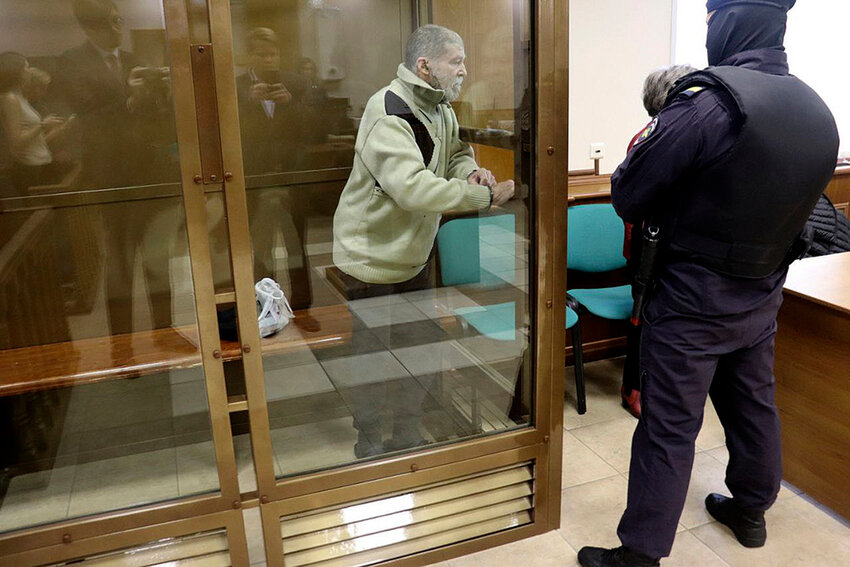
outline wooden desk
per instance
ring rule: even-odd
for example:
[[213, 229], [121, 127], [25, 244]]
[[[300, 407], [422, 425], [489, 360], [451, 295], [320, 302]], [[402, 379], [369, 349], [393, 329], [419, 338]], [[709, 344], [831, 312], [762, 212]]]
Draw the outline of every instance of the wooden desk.
[[850, 467], [850, 373], [850, 252], [798, 261], [791, 266], [785, 288], [784, 303], [779, 314], [779, 327], [775, 348], [776, 401], [782, 424], [782, 441], [785, 479], [846, 518], [850, 518], [850, 483], [847, 478]]
[[611, 202], [611, 175], [605, 175], [599, 176], [591, 175], [570, 177], [568, 181], [568, 206]]

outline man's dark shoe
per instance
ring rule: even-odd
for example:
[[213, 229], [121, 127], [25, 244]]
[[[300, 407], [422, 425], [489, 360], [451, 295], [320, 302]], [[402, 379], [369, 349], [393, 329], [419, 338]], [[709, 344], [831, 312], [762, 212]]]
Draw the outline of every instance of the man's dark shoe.
[[660, 566], [660, 561], [622, 546], [617, 548], [611, 549], [592, 547], [584, 547], [579, 551], [578, 556], [579, 563], [584, 567], [656, 567]]
[[730, 528], [738, 541], [744, 546], [750, 548], [760, 547], [764, 545], [766, 540], [766, 527], [763, 511], [746, 510], [741, 508], [735, 503], [733, 498], [726, 497], [720, 494], [712, 493], [707, 496], [705, 501], [706, 509], [714, 519]]

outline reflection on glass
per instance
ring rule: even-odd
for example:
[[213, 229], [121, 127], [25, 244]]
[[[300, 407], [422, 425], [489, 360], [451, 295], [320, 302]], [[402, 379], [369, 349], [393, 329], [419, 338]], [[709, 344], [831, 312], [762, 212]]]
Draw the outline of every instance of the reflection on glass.
[[0, 0], [0, 181], [0, 473], [0, 532], [217, 490], [218, 482], [200, 355], [178, 163], [162, 3], [100, 0]]
[[[325, 1], [287, 6], [232, 3], [234, 44], [237, 52], [240, 117], [256, 280], [270, 276], [280, 283], [296, 312], [294, 321], [264, 342], [264, 374], [278, 477], [528, 425], [532, 416], [530, 326], [528, 296], [531, 151], [527, 8], [507, 0], [489, 3], [487, 13], [434, 1], [433, 13], [444, 26], [415, 31], [398, 23], [410, 21], [410, 3]], [[293, 106], [306, 122], [287, 117]], [[389, 53], [409, 54], [394, 62]], [[310, 104], [322, 111], [311, 115]]]

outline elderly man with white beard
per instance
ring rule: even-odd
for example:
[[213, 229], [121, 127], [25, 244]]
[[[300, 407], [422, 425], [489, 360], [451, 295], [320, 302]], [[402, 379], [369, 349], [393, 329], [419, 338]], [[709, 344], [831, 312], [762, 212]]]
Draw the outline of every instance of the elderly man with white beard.
[[466, 72], [463, 40], [457, 33], [438, 25], [426, 25], [415, 30], [407, 43], [404, 63], [398, 66], [397, 78], [370, 98], [361, 121], [356, 142], [353, 167], [335, 213], [333, 259], [348, 287], [358, 289], [357, 297], [391, 294], [426, 287], [429, 277], [428, 265], [441, 214], [446, 211], [471, 211], [505, 203], [514, 195], [514, 182], [510, 180], [498, 183], [491, 172], [478, 166], [469, 145], [460, 140], [458, 122], [450, 103], [458, 98]]

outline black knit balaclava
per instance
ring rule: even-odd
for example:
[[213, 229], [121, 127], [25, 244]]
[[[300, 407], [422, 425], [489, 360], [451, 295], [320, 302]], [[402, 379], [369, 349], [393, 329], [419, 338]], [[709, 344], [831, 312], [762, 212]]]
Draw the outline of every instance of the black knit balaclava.
[[783, 45], [787, 19], [787, 10], [794, 6], [795, 0], [710, 0], [707, 4], [708, 12], [715, 12], [709, 22], [706, 43], [709, 65], [714, 66], [721, 64], [727, 58], [738, 53], [755, 49], [768, 48], [784, 50]]

